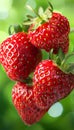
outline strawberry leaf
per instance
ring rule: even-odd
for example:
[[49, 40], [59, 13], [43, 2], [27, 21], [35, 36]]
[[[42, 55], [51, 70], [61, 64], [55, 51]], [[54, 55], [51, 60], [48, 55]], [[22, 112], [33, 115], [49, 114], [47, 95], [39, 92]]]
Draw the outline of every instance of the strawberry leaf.
[[67, 65], [66, 70], [69, 74], [70, 73], [74, 74], [74, 63], [69, 63], [71, 64]]
[[42, 7], [40, 7], [38, 11], [38, 13], [41, 17], [43, 15], [44, 11]]
[[49, 53], [49, 59], [53, 59], [53, 49], [51, 49]]
[[61, 48], [60, 48], [57, 55], [60, 61], [62, 62], [65, 57], [65, 55], [62, 50]]
[[12, 35], [14, 33], [22, 32], [22, 27], [20, 25], [16, 24], [14, 25], [10, 25], [8, 31], [9, 35]]

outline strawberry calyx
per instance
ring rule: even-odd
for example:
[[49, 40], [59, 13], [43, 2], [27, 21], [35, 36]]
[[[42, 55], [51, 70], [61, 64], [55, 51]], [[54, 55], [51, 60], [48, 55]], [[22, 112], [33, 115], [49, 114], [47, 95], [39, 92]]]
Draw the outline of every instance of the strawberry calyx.
[[22, 82], [26, 83], [29, 87], [33, 86], [33, 71], [26, 79], [22, 81]]
[[10, 25], [8, 31], [9, 35], [12, 35], [14, 33], [22, 32], [22, 30], [23, 30], [21, 25], [15, 24], [14, 25]]
[[38, 13], [34, 10], [28, 5], [26, 6], [31, 10], [33, 10], [31, 11], [35, 13], [37, 17], [34, 17], [33, 19], [33, 17], [29, 15], [27, 16], [27, 20], [23, 22], [23, 26], [27, 26], [28, 24], [28, 26], [35, 25], [33, 26], [32, 26], [31, 30], [34, 30], [38, 28], [36, 27], [38, 27], [42, 24], [49, 21], [49, 20], [52, 16], [52, 14], [53, 10], [51, 6], [50, 6], [44, 11], [42, 7], [39, 8]]
[[49, 6], [49, 9], [52, 13], [53, 11], [53, 5], [51, 4], [52, 3], [47, 0], [47, 2]]
[[73, 59], [74, 59], [74, 52], [71, 53], [66, 55], [61, 64], [62, 68], [64, 68], [64, 69], [67, 73], [71, 73], [74, 74], [74, 62], [70, 60]]
[[10, 35], [20, 32], [25, 32], [25, 34], [28, 30], [30, 26], [28, 25], [24, 26], [23, 24], [19, 25], [20, 24], [13, 24], [15, 25], [10, 25], [8, 31], [9, 36]]
[[24, 80], [20, 82], [23, 82], [27, 84], [29, 85], [27, 86], [32, 86], [32, 84], [33, 82], [31, 77], [30, 76], [28, 77]]
[[65, 73], [69, 74], [70, 73], [74, 74], [74, 62], [70, 59], [74, 59], [74, 52], [72, 52], [68, 54], [68, 53], [65, 55], [62, 50], [61, 47], [58, 52], [58, 54], [54, 54], [53, 51], [53, 49], [51, 49], [51, 51], [49, 53], [49, 59], [53, 60], [61, 70]]
[[[38, 28], [36, 27], [38, 27], [42, 24], [49, 21], [49, 20], [52, 16], [53, 11], [53, 7], [51, 3], [47, 0], [48, 5], [49, 5], [47, 9], [44, 11], [42, 7], [40, 7], [37, 13], [36, 10], [32, 9], [32, 7], [28, 5], [27, 4], [27, 8], [33, 12], [35, 12], [33, 13], [37, 16], [35, 17], [34, 17], [30, 15], [25, 16], [28, 18], [26, 19], [25, 19], [21, 25], [16, 24], [12, 25], [10, 25], [8, 31], [9, 35], [11, 35], [15, 33], [22, 32], [20, 31], [28, 32], [28, 31], [30, 27], [30, 30], [34, 30]], [[33, 26], [32, 27], [31, 29], [30, 26], [32, 25], [35, 25]]]

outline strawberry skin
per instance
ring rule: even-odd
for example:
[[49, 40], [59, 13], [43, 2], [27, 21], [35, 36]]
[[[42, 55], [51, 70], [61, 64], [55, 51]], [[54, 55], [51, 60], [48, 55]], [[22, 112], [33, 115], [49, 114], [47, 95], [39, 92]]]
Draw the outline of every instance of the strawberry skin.
[[13, 80], [16, 80], [21, 81], [28, 77], [29, 74], [33, 71], [37, 64], [41, 61], [42, 57], [41, 51], [37, 48], [34, 46], [28, 41], [27, 34], [23, 32], [18, 32], [20, 33], [17, 33], [11, 36], [4, 41], [3, 42], [0, 47], [0, 61], [4, 67], [8, 76]]
[[35, 104], [33, 93], [33, 89], [32, 88], [34, 87], [30, 86], [27, 86], [26, 84], [19, 82], [18, 83], [17, 82], [12, 90], [12, 100], [14, 105], [23, 121], [24, 121], [25, 124], [30, 125], [31, 125], [39, 121], [45, 113], [46, 111], [47, 110], [43, 110], [37, 107]]
[[41, 62], [40, 62], [38, 66], [37, 66], [35, 71], [34, 74], [33, 82], [34, 86], [34, 98], [37, 105], [39, 107], [43, 109], [48, 108], [53, 104], [61, 99], [62, 99], [67, 96], [68, 96], [68, 95], [72, 90], [74, 87], [74, 75], [72, 74], [66, 74], [61, 70], [58, 67], [52, 60], [45, 60]]
[[31, 31], [31, 29], [29, 29], [29, 31], [28, 38], [29, 38], [31, 43], [35, 46], [41, 49], [44, 49], [48, 52], [53, 48], [55, 54], [57, 53], [59, 48], [61, 48], [64, 53], [67, 53], [69, 46], [69, 40], [68, 35], [70, 31], [70, 26], [67, 18], [59, 13], [57, 13], [53, 12], [52, 16], [49, 20], [49, 21], [44, 23], [37, 28], [35, 29], [37, 30]]

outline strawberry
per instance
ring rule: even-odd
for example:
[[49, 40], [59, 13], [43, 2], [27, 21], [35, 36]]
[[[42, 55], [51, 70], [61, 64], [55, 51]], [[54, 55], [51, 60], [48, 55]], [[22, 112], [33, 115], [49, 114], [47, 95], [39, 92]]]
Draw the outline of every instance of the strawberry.
[[[43, 23], [43, 21], [41, 25], [40, 22], [38, 28], [37, 26], [35, 30], [34, 25], [36, 26], [33, 22], [33, 28], [31, 24], [31, 28], [30, 26], [28, 37], [31, 43], [38, 48], [43, 49], [44, 49], [48, 52], [53, 48], [55, 55], [58, 51], [60, 47], [64, 53], [67, 53], [68, 52], [69, 44], [69, 40], [68, 36], [70, 31], [70, 27], [69, 22], [67, 18], [61, 14], [56, 12], [52, 12], [52, 14], [51, 18], [47, 19], [48, 20]], [[38, 21], [37, 24], [38, 26]]]
[[29, 85], [19, 82], [17, 82], [14, 86], [14, 88], [12, 90], [12, 100], [14, 105], [23, 121], [24, 121], [25, 124], [30, 125], [31, 125], [39, 121], [44, 114], [45, 114], [46, 110], [42, 110], [36, 106], [35, 101], [34, 103], [33, 88], [32, 86], [27, 86]]
[[28, 41], [27, 34], [23, 32], [18, 32], [20, 33], [17, 33], [11, 36], [4, 41], [3, 42], [1, 45], [0, 50], [0, 61], [4, 67], [8, 76], [13, 80], [17, 80], [21, 81], [28, 77], [28, 76], [34, 69], [39, 62], [40, 60], [41, 62], [42, 55], [40, 50], [35, 47]]
[[48, 108], [53, 104], [61, 99], [62, 99], [68, 95], [72, 90], [74, 87], [74, 75], [70, 73], [71, 74], [68, 74], [64, 72], [58, 67], [56, 63], [55, 63], [51, 60], [45, 60], [41, 62], [40, 62], [38, 66], [37, 66], [35, 71], [34, 74], [33, 82], [34, 88], [34, 98], [37, 106], [41, 108], [42, 109], [46, 109]]

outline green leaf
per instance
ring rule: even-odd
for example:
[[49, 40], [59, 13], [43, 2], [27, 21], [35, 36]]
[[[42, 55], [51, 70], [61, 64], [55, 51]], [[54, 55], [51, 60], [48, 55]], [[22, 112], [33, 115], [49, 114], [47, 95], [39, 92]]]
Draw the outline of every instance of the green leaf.
[[14, 33], [21, 32], [22, 31], [22, 27], [20, 25], [16, 24], [14, 25], [10, 25], [8, 31], [9, 35], [12, 35]]
[[44, 11], [42, 7], [40, 7], [38, 11], [38, 13], [41, 17], [43, 15]]
[[49, 53], [49, 59], [53, 59], [53, 49], [51, 49]]
[[60, 59], [61, 63], [65, 57], [65, 55], [62, 50], [61, 48], [60, 48], [57, 55], [58, 55], [58, 58]]
[[60, 48], [56, 56], [56, 63], [60, 66], [61, 66], [63, 59], [64, 61], [65, 55], [62, 50], [61, 48]]
[[66, 70], [69, 74], [70, 73], [74, 74], [74, 63], [70, 63], [72, 64], [68, 64], [66, 68]]

